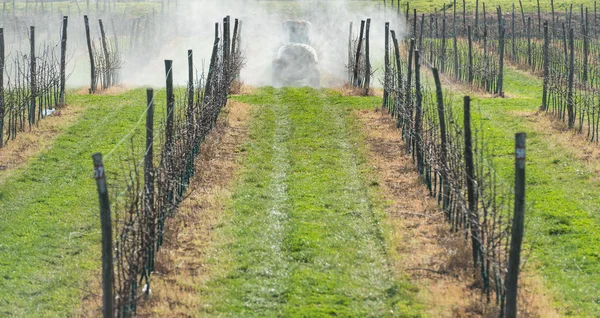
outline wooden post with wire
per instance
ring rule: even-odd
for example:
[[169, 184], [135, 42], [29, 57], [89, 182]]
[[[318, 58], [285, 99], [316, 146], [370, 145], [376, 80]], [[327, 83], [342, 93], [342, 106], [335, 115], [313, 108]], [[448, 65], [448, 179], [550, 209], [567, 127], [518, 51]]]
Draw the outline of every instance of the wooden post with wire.
[[64, 106], [66, 102], [65, 99], [66, 72], [67, 37], [68, 17], [63, 15], [62, 31], [61, 42], [61, 49], [60, 72], [60, 82], [59, 105], [60, 107]]
[[89, 20], [87, 15], [84, 15], [84, 20], [86, 36], [88, 50], [90, 62], [91, 78], [91, 82], [89, 92], [90, 94], [94, 94], [96, 91], [96, 74], [94, 58], [93, 50], [91, 40], [89, 24]]
[[520, 262], [520, 257], [524, 228], [525, 192], [525, 174], [526, 152], [526, 133], [518, 133], [515, 137], [515, 190], [514, 213], [512, 227], [510, 248], [508, 264], [508, 270], [506, 284], [506, 301], [505, 318], [517, 318], [517, 303], [518, 281]]
[[96, 153], [92, 155], [94, 167], [94, 177], [96, 181], [99, 198], [102, 238], [102, 277], [103, 299], [103, 318], [109, 318], [113, 317], [113, 304], [114, 300], [113, 293], [113, 282], [114, 276], [113, 272], [112, 237], [112, 226], [111, 215], [108, 192], [105, 175], [105, 171], [101, 153]]

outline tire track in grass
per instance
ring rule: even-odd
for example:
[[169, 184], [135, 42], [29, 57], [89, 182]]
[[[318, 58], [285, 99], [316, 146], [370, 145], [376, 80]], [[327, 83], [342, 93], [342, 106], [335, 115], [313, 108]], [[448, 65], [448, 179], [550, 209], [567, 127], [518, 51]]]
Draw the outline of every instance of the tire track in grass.
[[397, 280], [389, 266], [383, 232], [379, 220], [383, 212], [371, 195], [362, 172], [364, 161], [356, 144], [361, 140], [353, 132], [349, 113], [340, 106], [328, 103], [325, 95], [309, 88], [276, 90], [262, 89], [254, 96], [240, 97], [241, 101], [264, 105], [257, 111], [244, 172], [234, 196], [228, 221], [223, 224], [220, 249], [217, 266], [223, 268], [224, 274], [205, 285], [207, 304], [204, 314], [233, 316], [259, 316], [314, 317], [335, 315], [360, 317], [373, 316], [401, 316], [416, 315], [408, 287]]
[[[289, 169], [289, 153], [286, 142], [290, 134], [290, 124], [287, 105], [279, 103], [276, 95], [270, 95], [267, 99], [273, 107], [263, 106], [255, 109], [250, 134], [253, 140], [248, 143], [248, 155], [244, 172], [229, 208], [234, 213], [225, 218], [228, 225], [217, 235], [226, 241], [217, 247], [217, 267], [225, 266], [226, 270], [223, 276], [210, 283], [207, 289], [209, 305], [204, 308], [207, 314], [216, 313], [234, 313], [245, 316], [277, 316], [281, 314], [281, 305], [285, 300], [285, 283], [289, 269], [289, 261], [283, 250], [282, 242], [288, 225], [290, 208], [288, 195], [287, 180]], [[228, 259], [234, 257], [234, 263]]]

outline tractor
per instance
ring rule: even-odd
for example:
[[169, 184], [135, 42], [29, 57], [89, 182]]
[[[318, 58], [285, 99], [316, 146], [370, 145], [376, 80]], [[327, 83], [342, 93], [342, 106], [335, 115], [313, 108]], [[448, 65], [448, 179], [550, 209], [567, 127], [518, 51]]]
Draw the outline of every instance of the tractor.
[[309, 33], [311, 27], [311, 23], [307, 21], [283, 21], [282, 26], [284, 31], [285, 37], [283, 44], [279, 49], [273, 62], [272, 75], [273, 87], [292, 86], [301, 86], [306, 85], [316, 87], [320, 87], [320, 73], [318, 69], [318, 56], [316, 50], [311, 46]]

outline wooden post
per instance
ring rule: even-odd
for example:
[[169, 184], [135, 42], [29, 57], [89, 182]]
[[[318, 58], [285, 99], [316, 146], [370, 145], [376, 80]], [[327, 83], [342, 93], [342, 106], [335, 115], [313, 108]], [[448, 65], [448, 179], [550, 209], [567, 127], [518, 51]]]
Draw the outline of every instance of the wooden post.
[[204, 102], [207, 103], [211, 101], [212, 95], [212, 82], [214, 75], [217, 58], [219, 43], [220, 39], [219, 38], [219, 24], [215, 22], [215, 38], [214, 40], [209, 69], [208, 74], [206, 79], [204, 97]]
[[103, 299], [103, 318], [113, 318], [113, 269], [112, 226], [111, 215], [108, 192], [105, 175], [105, 170], [103, 164], [102, 156], [99, 152], [92, 155], [94, 167], [94, 177], [96, 181], [99, 198], [102, 239], [102, 277]]
[[463, 0], [463, 31], [466, 26], [466, 2], [467, 1]]
[[194, 75], [193, 56], [193, 52], [190, 48], [188, 51], [188, 85], [187, 89], [188, 99], [188, 108], [187, 112], [188, 130], [189, 137], [192, 138], [194, 129]]
[[498, 96], [503, 97], [503, 79], [504, 57], [504, 39], [505, 31], [503, 26], [502, 17], [501, 7], [499, 5], [498, 10], [499, 33], [499, 66], [498, 83], [496, 88]]
[[36, 100], [37, 96], [36, 81], [36, 66], [35, 43], [35, 27], [30, 25], [30, 96], [30, 103], [29, 124], [30, 126], [34, 124], [36, 120], [35, 113], [36, 115]]
[[85, 30], [86, 34], [87, 44], [90, 62], [91, 75], [90, 94], [94, 94], [96, 91], [96, 78], [95, 67], [93, 50], [91, 40], [90, 33], [88, 16], [86, 14], [84, 17]]
[[104, 76], [105, 78], [103, 84], [103, 88], [105, 89], [112, 85], [111, 80], [111, 60], [106, 40], [106, 37], [103, 24], [102, 19], [99, 19], [99, 24], [101, 33], [101, 37], [104, 55], [105, 57], [105, 65]]
[[480, 255], [479, 256], [480, 246], [480, 230], [481, 226], [479, 222], [479, 217], [477, 209], [477, 199], [475, 193], [475, 172], [473, 155], [472, 142], [471, 120], [470, 103], [470, 96], [464, 96], [464, 128], [465, 150], [465, 168], [467, 188], [467, 196], [469, 216], [470, 223], [472, 244], [473, 263], [476, 268]]
[[[155, 231], [154, 198], [154, 171], [153, 158], [154, 120], [154, 96], [153, 89], [147, 89], [147, 101], [146, 124], [146, 149], [144, 157], [144, 211], [146, 218], [149, 222], [148, 227], [149, 232], [148, 236], [152, 243], [150, 249], [150, 254], [147, 263], [148, 272], [153, 272], [154, 261]], [[146, 294], [149, 294], [150, 288], [146, 288]]]
[[568, 111], [568, 127], [573, 128], [575, 122], [574, 105], [574, 98], [573, 94], [574, 86], [574, 50], [575, 52], [574, 43], [574, 33], [572, 27], [569, 31], [569, 47], [570, 51], [569, 62], [568, 85], [567, 109]]
[[422, 14], [421, 19], [420, 30], [419, 35], [418, 48], [419, 50], [423, 50], [422, 44], [423, 40], [424, 28], [424, 22], [425, 16], [426, 15]]
[[165, 60], [166, 86], [166, 99], [167, 105], [166, 128], [166, 139], [165, 141], [167, 152], [171, 152], [173, 145], [174, 119], [174, 106], [175, 100], [173, 90], [173, 79], [172, 60]]
[[541, 17], [540, 2], [541, 1], [537, 0], [537, 5], [538, 21], [538, 34], [542, 33], [541, 32]]
[[[405, 105], [408, 110], [407, 118], [405, 119], [409, 122], [412, 122], [412, 97], [411, 99], [412, 73], [413, 68], [412, 66], [414, 47], [414, 41], [413, 37], [408, 41], [410, 42], [409, 47], [407, 68], [407, 84], [405, 88]], [[406, 134], [409, 136], [406, 141], [407, 151], [409, 150], [411, 143], [410, 138], [411, 140], [411, 134]]]
[[417, 28], [417, 10], [415, 9], [413, 9], [413, 38], [418, 39]]
[[60, 83], [59, 104], [61, 107], [65, 105], [65, 96], [66, 74], [66, 65], [67, 37], [68, 17], [64, 15], [63, 20], [62, 29], [61, 48]]
[[477, 41], [478, 41], [479, 37], [479, 0], [476, 0], [475, 5], [475, 23], [474, 36]]
[[361, 21], [360, 33], [358, 41], [357, 49], [355, 58], [354, 69], [353, 79], [354, 87], [359, 87], [360, 85], [360, 81], [358, 77], [359, 65], [360, 57], [362, 46], [362, 39], [364, 35], [365, 24], [365, 20]]
[[365, 48], [365, 81], [364, 86], [365, 92], [365, 96], [369, 96], [370, 82], [371, 75], [370, 52], [370, 28], [371, 20], [369, 17], [366, 21]]
[[[391, 30], [391, 34], [394, 47], [395, 51], [395, 59], [397, 71], [398, 92], [402, 92], [403, 87], [402, 86], [402, 71], [400, 59], [400, 53], [398, 43], [398, 41], [396, 37], [395, 31]], [[401, 119], [400, 109], [396, 109], [395, 111], [398, 117], [398, 121], [397, 128], [400, 128], [400, 125], [402, 118]], [[399, 106], [402, 101], [400, 99], [400, 94], [398, 94], [398, 99], [396, 103], [396, 107], [400, 107]]]
[[442, 37], [441, 42], [442, 40], [441, 47], [441, 65], [440, 72], [445, 73], [445, 68], [446, 48], [446, 19], [445, 14], [442, 20]]
[[448, 173], [447, 146], [447, 141], [445, 117], [443, 96], [441, 84], [437, 68], [432, 68], [432, 71], [436, 88], [436, 98], [438, 115], [440, 127], [441, 147], [441, 161], [443, 196], [442, 202], [443, 210], [448, 218], [450, 218], [450, 186]]
[[470, 24], [468, 27], [468, 64], [468, 82], [471, 86], [473, 83], [473, 51], [472, 36], [472, 32]]
[[584, 40], [583, 48], [584, 52], [583, 53], [583, 79], [584, 83], [587, 83], [588, 79], [589, 52], [589, 36], [590, 34], [588, 30], [589, 29], [588, 18], [588, 12], [586, 7], [585, 12], [585, 17], [581, 16], [584, 21], [583, 23], [582, 21], [583, 35], [583, 42]]
[[542, 103], [541, 110], [546, 111], [547, 109], [548, 83], [549, 85], [549, 43], [550, 41], [549, 36], [548, 23], [546, 20], [544, 23], [544, 41], [543, 56], [544, 60], [543, 71], [543, 90]]
[[522, 19], [523, 25], [524, 28], [526, 26], [526, 22], [525, 18], [524, 11], [522, 3], [522, 0], [519, 0], [519, 1], [521, 12]]
[[527, 63], [531, 68], [532, 64], [532, 59], [531, 40], [531, 17], [528, 17], [527, 22], [526, 28], [528, 44], [527, 45]]
[[454, 20], [453, 25], [453, 39], [454, 59], [454, 67], [455, 79], [457, 80], [461, 79], [459, 77], [459, 66], [458, 53], [457, 34], [456, 27], [456, 23]]
[[227, 94], [229, 90], [230, 84], [231, 75], [230, 54], [231, 40], [230, 35], [231, 37], [230, 30], [230, 16], [226, 16], [223, 20], [223, 50], [224, 76], [225, 80], [226, 90], [225, 94]]
[[234, 19], [234, 25], [233, 36], [231, 40], [231, 44], [230, 67], [231, 70], [237, 72], [233, 74], [232, 75], [232, 81], [238, 78], [237, 70], [238, 72], [239, 70], [237, 67], [237, 62], [236, 58], [237, 58], [238, 42], [239, 19], [235, 18], [237, 19]]
[[353, 22], [350, 22], [349, 28], [348, 45], [348, 83], [352, 83], [353, 68], [352, 65], [352, 44], [353, 26]]
[[516, 53], [515, 38], [516, 40], [515, 27], [515, 7], [513, 2], [512, 7], [512, 12], [511, 31], [511, 35], [512, 39], [511, 44], [511, 53], [512, 59], [516, 61], [517, 56]]
[[517, 133], [515, 139], [516, 139], [515, 160], [515, 190], [514, 213], [511, 236], [511, 240], [508, 264], [508, 270], [506, 284], [506, 306], [505, 317], [510, 318], [517, 318], [517, 312], [518, 277], [519, 273], [521, 248], [524, 228], [525, 192], [525, 174], [526, 152], [526, 137], [525, 133]]
[[385, 31], [384, 64], [384, 91], [382, 105], [382, 112], [388, 106], [389, 94], [389, 68], [390, 70], [389, 63], [389, 32], [390, 30], [388, 21], [385, 24]]
[[414, 53], [415, 77], [415, 91], [416, 99], [415, 116], [414, 147], [416, 154], [418, 170], [420, 175], [424, 174], [423, 159], [423, 155], [421, 147], [422, 119], [422, 95], [420, 81], [420, 71], [419, 50], [415, 49]]
[[554, 0], [551, 0], [551, 4], [552, 20], [552, 27], [553, 37], [557, 36], [556, 35], [555, 33], [556, 31], [556, 24], [555, 13]]

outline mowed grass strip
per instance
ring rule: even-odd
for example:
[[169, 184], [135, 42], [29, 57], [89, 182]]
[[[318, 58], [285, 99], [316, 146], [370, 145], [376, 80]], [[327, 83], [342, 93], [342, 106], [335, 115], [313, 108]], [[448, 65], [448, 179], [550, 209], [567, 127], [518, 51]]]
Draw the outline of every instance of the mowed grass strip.
[[[82, 296], [86, 293], [102, 293], [86, 284], [91, 280], [90, 274], [99, 273], [100, 260], [100, 233], [99, 208], [91, 158], [93, 151], [107, 153], [133, 128], [145, 110], [145, 92], [139, 89], [118, 95], [84, 96], [73, 96], [69, 98], [69, 103], [85, 105], [84, 115], [57, 137], [48, 149], [32, 160], [24, 168], [13, 172], [0, 189], [0, 316], [33, 316], [37, 317], [68, 316], [78, 307]], [[116, 191], [115, 174], [124, 169], [120, 159], [130, 155], [131, 143], [128, 139], [105, 161], [109, 191]], [[156, 106], [157, 127], [164, 107]], [[137, 133], [144, 133], [144, 121], [137, 129]], [[143, 146], [143, 138], [138, 138], [136, 142]]]
[[362, 151], [361, 138], [350, 106], [358, 103], [372, 108], [377, 98], [346, 97], [306, 88], [288, 88], [280, 90], [263, 88], [254, 95], [238, 97], [239, 101], [260, 105], [256, 110], [254, 122], [251, 126], [251, 140], [247, 146], [248, 156], [226, 218], [218, 232], [219, 240], [214, 266], [218, 268], [216, 277], [203, 287], [205, 303], [203, 314], [210, 315], [274, 317], [365, 316], [418, 316], [418, 307], [413, 301], [413, 289], [394, 274], [389, 263], [385, 228], [382, 224], [384, 213], [373, 193]]

